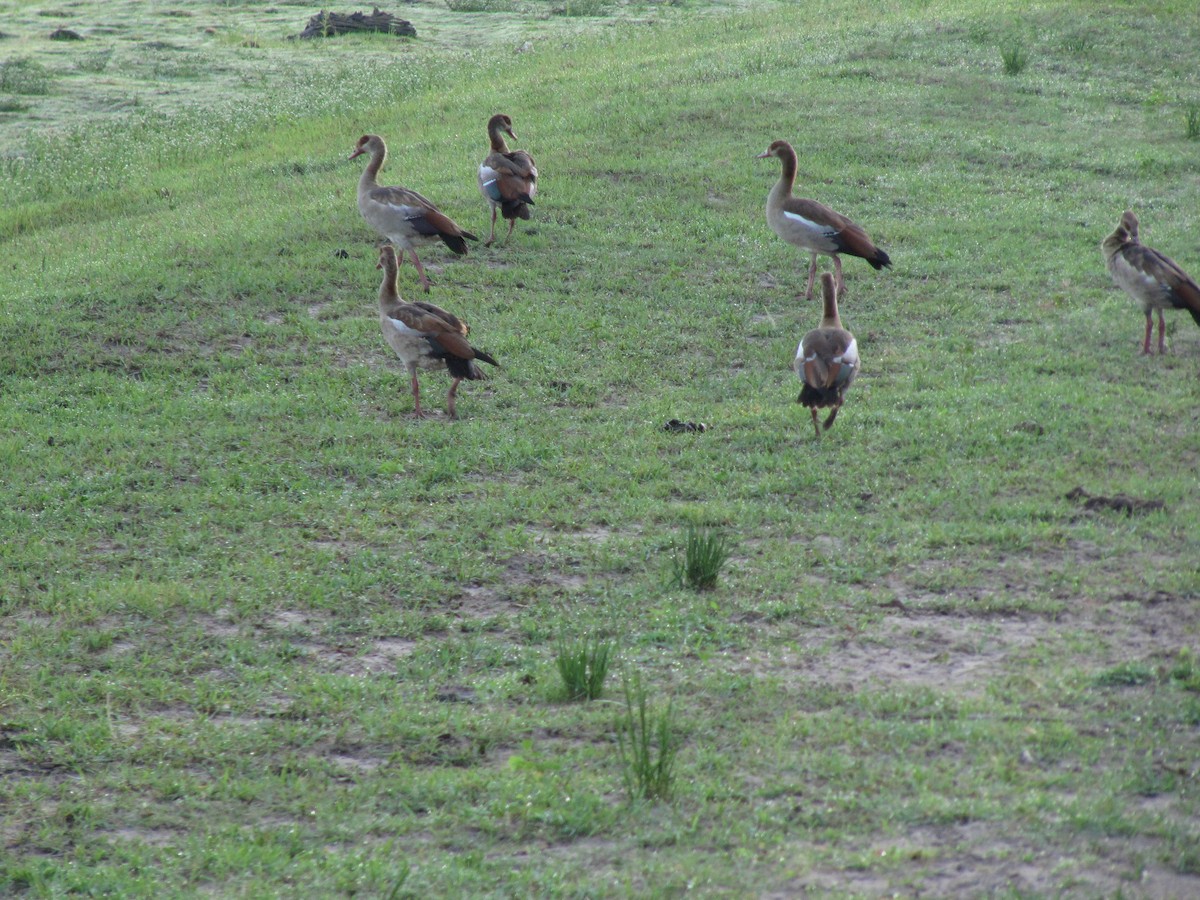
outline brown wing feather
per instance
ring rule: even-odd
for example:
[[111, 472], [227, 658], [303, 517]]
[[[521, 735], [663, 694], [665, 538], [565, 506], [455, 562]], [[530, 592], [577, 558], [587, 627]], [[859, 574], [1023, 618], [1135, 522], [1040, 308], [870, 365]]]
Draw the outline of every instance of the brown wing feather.
[[1122, 252], [1128, 264], [1159, 282], [1167, 291], [1168, 298], [1174, 307], [1188, 310], [1195, 320], [1200, 324], [1200, 287], [1175, 261], [1154, 249], [1141, 244], [1133, 244], [1125, 247]]
[[875, 245], [863, 229], [851, 220], [822, 203], [811, 199], [792, 197], [784, 201], [784, 211], [804, 218], [827, 228], [830, 241], [836, 246], [836, 251], [865, 259], [878, 269], [891, 264], [889, 256]]
[[835, 232], [853, 223], [823, 203], [808, 198], [788, 197], [782, 206], [785, 212], [801, 216], [810, 221], [826, 227]]
[[420, 329], [431, 331], [436, 329], [441, 330], [447, 330], [466, 336], [469, 332], [469, 328], [466, 323], [450, 312], [434, 304], [422, 301], [414, 301], [410, 304], [438, 320], [429, 324], [435, 327]]
[[438, 344], [449, 353], [461, 359], [470, 360], [475, 358], [476, 353], [464, 336], [458, 333], [447, 331], [437, 333], [434, 337]]
[[[387, 311], [389, 316], [400, 321], [409, 328], [424, 334], [440, 336], [444, 334], [463, 334], [442, 316], [451, 315], [442, 310], [431, 311], [413, 303], [401, 303]], [[461, 322], [451, 316], [458, 325], [465, 328]]]
[[[393, 186], [375, 188], [369, 193], [369, 197], [376, 202], [392, 206], [408, 207], [419, 212], [417, 216], [409, 218], [423, 221], [430, 231], [443, 236], [475, 238], [460, 228], [456, 223], [438, 209], [434, 204], [417, 192], [403, 187]], [[418, 227], [418, 231], [426, 230]]]
[[368, 195], [374, 201], [385, 204], [397, 206], [405, 206], [431, 209], [436, 211], [436, 207], [429, 201], [417, 192], [409, 189], [397, 186], [380, 186], [371, 190]]

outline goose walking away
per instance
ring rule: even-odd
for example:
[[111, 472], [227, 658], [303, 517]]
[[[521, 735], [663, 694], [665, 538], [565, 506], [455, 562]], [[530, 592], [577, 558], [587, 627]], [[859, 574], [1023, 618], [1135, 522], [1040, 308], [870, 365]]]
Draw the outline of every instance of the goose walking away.
[[860, 226], [818, 201], [792, 196], [797, 170], [797, 154], [788, 141], [776, 140], [758, 158], [778, 157], [782, 164], [781, 177], [769, 193], [766, 206], [766, 217], [769, 225], [780, 238], [812, 254], [805, 295], [806, 299], [812, 298], [818, 255], [827, 255], [833, 258], [839, 292], [845, 291], [840, 254], [864, 258], [876, 271], [892, 264], [888, 254], [876, 246]]
[[381, 235], [389, 239], [399, 251], [398, 262], [402, 263], [405, 250], [409, 253], [417, 270], [422, 287], [428, 293], [430, 284], [416, 251], [416, 246], [441, 241], [458, 255], [467, 254], [466, 240], [478, 240], [474, 235], [462, 229], [421, 194], [403, 187], [378, 185], [378, 175], [387, 158], [386, 144], [379, 135], [370, 134], [361, 136], [349, 160], [368, 153], [371, 159], [358, 182], [357, 205], [363, 219]]
[[504, 244], [511, 236], [517, 218], [528, 220], [537, 190], [538, 171], [532, 157], [524, 150], [509, 150], [505, 138], [505, 134], [517, 141], [510, 116], [497, 113], [488, 120], [487, 129], [490, 142], [490, 153], [479, 167], [478, 174], [479, 189], [491, 207], [491, 228], [484, 246], [490, 246], [495, 240], [495, 226], [498, 211], [510, 223]]
[[1145, 327], [1142, 354], [1150, 354], [1153, 325], [1152, 314], [1157, 310], [1158, 328], [1158, 353], [1165, 353], [1165, 323], [1163, 313], [1164, 309], [1186, 309], [1200, 325], [1200, 287], [1171, 259], [1140, 242], [1138, 235], [1138, 219], [1131, 210], [1125, 210], [1116, 229], [1102, 243], [1102, 252], [1113, 281], [1139, 304], [1145, 316]]
[[842, 326], [838, 311], [835, 277], [829, 272], [822, 274], [823, 316], [819, 327], [808, 332], [799, 344], [792, 367], [804, 383], [798, 398], [799, 403], [809, 408], [817, 438], [821, 433], [817, 409], [832, 408], [822, 427], [827, 430], [831, 427], [844, 401], [845, 395], [857, 374], [860, 366], [856, 340], [852, 334]]
[[499, 363], [489, 354], [472, 346], [467, 339], [470, 327], [455, 315], [433, 304], [425, 302], [404, 302], [400, 297], [397, 286], [398, 263], [395, 248], [385, 244], [380, 249], [378, 268], [384, 270], [379, 293], [380, 324], [384, 338], [409, 371], [416, 418], [425, 416], [420, 404], [418, 369], [447, 369], [453, 378], [447, 397], [447, 414], [452, 419], [456, 418], [456, 393], [461, 380], [477, 380], [486, 377], [475, 361], [483, 361], [499, 368]]

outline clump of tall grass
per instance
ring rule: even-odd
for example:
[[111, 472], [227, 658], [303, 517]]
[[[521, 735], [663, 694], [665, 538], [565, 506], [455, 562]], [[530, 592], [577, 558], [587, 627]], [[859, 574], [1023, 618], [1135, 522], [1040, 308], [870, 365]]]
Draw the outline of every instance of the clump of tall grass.
[[49, 93], [51, 80], [51, 72], [33, 59], [19, 58], [0, 63], [0, 91], [22, 95], [43, 95]]
[[690, 587], [696, 590], [710, 589], [716, 585], [719, 575], [730, 555], [728, 538], [724, 533], [689, 525], [685, 537], [682, 555], [677, 555], [673, 564], [673, 581], [680, 587]]
[[1027, 66], [1029, 59], [1029, 55], [1023, 44], [1014, 40], [1000, 46], [1000, 52], [1004, 73], [1010, 76], [1020, 74]]
[[114, 53], [112, 48], [89, 54], [76, 63], [76, 67], [79, 71], [91, 73], [101, 73], [106, 69]]
[[563, 5], [552, 10], [552, 14], [571, 17], [596, 17], [606, 15], [611, 9], [611, 0], [568, 0]]
[[1200, 139], [1200, 104], [1196, 103], [1191, 103], [1185, 107], [1184, 111], [1185, 125], [1185, 137], [1190, 140]]
[[594, 700], [601, 696], [608, 671], [614, 645], [611, 641], [587, 637], [573, 640], [561, 639], [558, 643], [556, 651], [556, 665], [562, 681], [567, 700]]
[[679, 740], [675, 732], [672, 706], [669, 702], [665, 710], [653, 713], [648, 706], [647, 691], [641, 682], [639, 675], [624, 679], [624, 710], [616, 724], [616, 735], [626, 789], [631, 799], [668, 800], [673, 789]]
[[518, 8], [514, 0], [445, 0], [446, 5], [451, 12], [517, 12]]

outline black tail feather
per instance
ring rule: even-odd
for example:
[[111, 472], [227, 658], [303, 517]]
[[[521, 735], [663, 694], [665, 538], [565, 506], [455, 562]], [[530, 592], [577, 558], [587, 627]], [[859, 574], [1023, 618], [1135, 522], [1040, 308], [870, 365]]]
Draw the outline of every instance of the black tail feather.
[[467, 245], [465, 239], [476, 241], [479, 239], [476, 236], [468, 232], [461, 232], [461, 235], [442, 234], [440, 236], [443, 242], [456, 254], [463, 255], [467, 254]]
[[798, 403], [811, 408], [819, 408], [839, 405], [842, 401], [842, 390], [837, 387], [822, 389], [815, 388], [805, 382], [797, 399]]
[[[484, 371], [480, 369], [474, 360], [466, 359], [447, 353], [439, 353], [435, 355], [444, 360], [448, 370], [452, 376], [469, 380], [480, 380], [486, 377]], [[473, 348], [477, 359], [499, 368], [499, 363], [486, 352]]]
[[476, 355], [476, 358], [482, 361], [499, 368], [500, 366], [499, 362], [493, 358], [490, 354], [477, 348], [472, 347]]
[[509, 200], [505, 200], [501, 202], [501, 213], [504, 219], [509, 220], [513, 220], [519, 218], [528, 220], [531, 216], [529, 205], [533, 205], [533, 200], [526, 194], [518, 198]]

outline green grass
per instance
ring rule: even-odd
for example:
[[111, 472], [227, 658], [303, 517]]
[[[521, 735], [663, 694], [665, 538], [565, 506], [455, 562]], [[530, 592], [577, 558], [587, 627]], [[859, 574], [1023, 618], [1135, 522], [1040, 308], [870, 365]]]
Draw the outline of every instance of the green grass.
[[1190, 104], [1185, 107], [1184, 113], [1185, 125], [1185, 137], [1190, 140], [1195, 140], [1200, 139], [1200, 104]]
[[649, 692], [637, 674], [627, 677], [623, 685], [624, 709], [617, 722], [615, 729], [626, 790], [630, 800], [669, 800], [674, 790], [679, 741], [671, 704], [662, 709], [652, 710], [649, 704]]
[[674, 583], [679, 587], [687, 587], [697, 590], [707, 590], [715, 587], [721, 572], [730, 555], [730, 541], [727, 535], [720, 532], [689, 525], [686, 531], [682, 549], [673, 562]]
[[[1098, 247], [1126, 206], [1138, 210], [1145, 239], [1197, 273], [1194, 147], [1180, 128], [1178, 98], [1197, 95], [1191, 4], [836, 3], [823, 7], [617, 7], [600, 22], [536, 11], [471, 15], [413, 5], [417, 41], [346, 37], [317, 46], [285, 41], [312, 13], [307, 7], [192, 3], [105, 37], [118, 14], [71, 6], [83, 43], [38, 39], [60, 23], [8, 2], [0, 58], [40, 65], [48, 93], [9, 95], [0, 162], [0, 808], [0, 893], [22, 896], [647, 896], [971, 894], [1188, 896], [1197, 893], [1200, 576], [1197, 389], [1200, 331], [1184, 314], [1169, 315], [1170, 354], [1141, 358], [1142, 315], [1106, 275]], [[418, 189], [474, 233], [488, 224], [474, 180], [488, 115], [507, 111], [543, 174], [534, 214], [504, 247], [422, 251], [436, 285], [429, 299], [463, 315], [502, 368], [459, 389], [459, 421], [413, 420], [406, 376], [378, 333], [375, 238], [353, 205], [362, 160], [346, 160], [359, 134], [379, 131], [393, 151], [383, 179]], [[762, 206], [779, 170], [753, 157], [781, 137], [801, 150], [799, 190], [855, 217], [896, 263], [883, 274], [847, 257], [841, 317], [857, 337], [864, 367], [833, 430], [815, 446], [788, 362], [820, 310], [800, 299], [808, 260], [769, 232]], [[610, 636], [656, 714], [670, 702], [674, 764], [668, 802], [632, 802], [617, 735], [626, 697], [564, 704], [556, 659], [562, 634]], [[702, 593], [667, 583], [663, 569], [688, 521], [734, 538], [718, 583]], [[1008, 79], [995, 54], [1018, 20], [1035, 65]], [[1069, 492], [1162, 501], [1144, 515], [1088, 510]], [[422, 381], [435, 410], [447, 380], [431, 372]], [[706, 422], [705, 432], [665, 432], [669, 419]], [[101, 80], [78, 68], [112, 48]], [[414, 269], [403, 267], [401, 293], [416, 298]]]
[[562, 683], [564, 696], [569, 700], [596, 700], [602, 695], [614, 647], [611, 641], [595, 637], [585, 637], [573, 639], [560, 638], [556, 653], [555, 661]]
[[1029, 61], [1029, 54], [1026, 48], [1019, 42], [1014, 41], [1000, 47], [1000, 53], [1005, 74], [1010, 75], [1017, 75], [1024, 71]]

